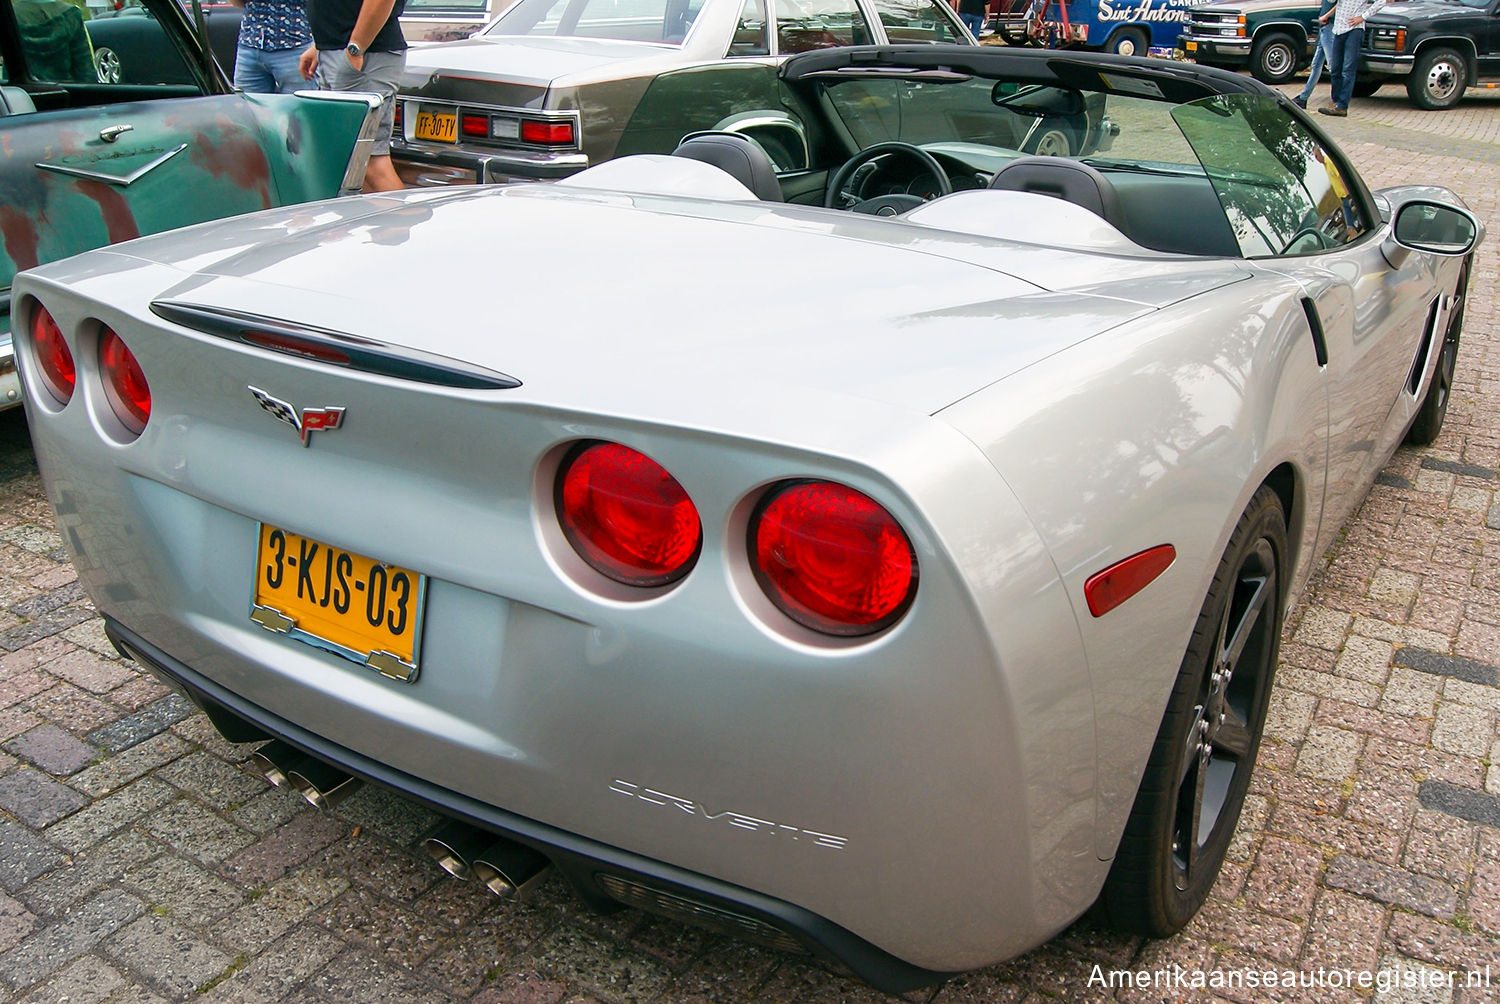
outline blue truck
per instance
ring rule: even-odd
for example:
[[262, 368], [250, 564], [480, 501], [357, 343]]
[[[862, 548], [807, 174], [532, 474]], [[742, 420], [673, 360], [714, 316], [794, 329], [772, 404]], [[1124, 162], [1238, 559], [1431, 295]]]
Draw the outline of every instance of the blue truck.
[[1060, 47], [1082, 47], [1127, 55], [1170, 54], [1187, 23], [1190, 10], [1205, 0], [1075, 0], [1066, 3], [1061, 0], [1002, 0], [1002, 9], [995, 19], [995, 28], [1009, 45], [1033, 44]]

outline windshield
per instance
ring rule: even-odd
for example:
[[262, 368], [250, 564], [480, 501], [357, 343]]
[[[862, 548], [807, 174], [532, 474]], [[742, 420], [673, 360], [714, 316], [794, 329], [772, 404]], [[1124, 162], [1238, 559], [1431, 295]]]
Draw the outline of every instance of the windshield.
[[482, 34], [489, 36], [555, 36], [625, 40], [677, 45], [684, 40], [704, 0], [520, 0], [486, 28]]

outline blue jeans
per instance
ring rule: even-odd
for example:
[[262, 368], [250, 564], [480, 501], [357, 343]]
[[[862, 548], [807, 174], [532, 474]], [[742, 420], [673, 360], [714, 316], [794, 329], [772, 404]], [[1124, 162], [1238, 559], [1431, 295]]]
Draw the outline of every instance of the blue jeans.
[[298, 89], [313, 89], [315, 85], [301, 77], [297, 66], [303, 48], [267, 50], [238, 45], [233, 77], [235, 86], [247, 92], [262, 93], [290, 93]]
[[[1320, 26], [1318, 40], [1312, 59], [1308, 81], [1304, 88], [1297, 97], [1305, 104], [1310, 97], [1319, 79], [1327, 57], [1327, 53], [1332, 44], [1333, 28], [1331, 22]], [[1331, 65], [1329, 77], [1333, 76]]]
[[1343, 34], [1334, 34], [1328, 56], [1328, 63], [1333, 80], [1332, 91], [1332, 103], [1338, 107], [1346, 110], [1350, 102], [1360, 60], [1364, 30], [1363, 26], [1352, 28]]
[[959, 16], [961, 21], [970, 31], [973, 36], [977, 39], [982, 29], [985, 18], [984, 13], [960, 13]]

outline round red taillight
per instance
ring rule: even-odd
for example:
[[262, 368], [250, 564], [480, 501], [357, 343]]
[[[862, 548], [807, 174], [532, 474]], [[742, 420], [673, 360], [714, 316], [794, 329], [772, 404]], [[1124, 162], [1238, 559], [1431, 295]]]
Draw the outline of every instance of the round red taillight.
[[106, 396], [115, 415], [126, 428], [137, 435], [143, 431], [151, 413], [151, 393], [145, 377], [135, 357], [117, 333], [106, 327], [102, 333], [99, 345], [100, 369]]
[[699, 552], [703, 535], [697, 510], [681, 485], [661, 466], [642, 453], [616, 443], [598, 442], [578, 447], [564, 462], [557, 481], [557, 508], [562, 530], [573, 547], [591, 567], [613, 580], [633, 586], [663, 586], [681, 579], [691, 568]]
[[47, 309], [38, 304], [31, 318], [31, 333], [41, 381], [59, 404], [66, 404], [70, 400], [76, 384], [76, 370], [71, 352], [56, 321]]
[[818, 481], [789, 483], [768, 493], [750, 524], [751, 546], [756, 577], [769, 598], [787, 615], [804, 626], [828, 634], [848, 636], [872, 634], [896, 622], [909, 606], [917, 586], [917, 558], [907, 536], [891, 515], [867, 495], [840, 484]]

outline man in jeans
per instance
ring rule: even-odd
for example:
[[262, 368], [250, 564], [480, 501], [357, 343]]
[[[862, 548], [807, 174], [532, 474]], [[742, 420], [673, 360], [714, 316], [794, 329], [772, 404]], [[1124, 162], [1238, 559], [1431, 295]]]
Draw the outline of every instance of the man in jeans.
[[406, 43], [398, 20], [406, 0], [310, 0], [308, 14], [313, 43], [300, 56], [299, 69], [304, 79], [316, 79], [320, 89], [375, 92], [383, 98], [378, 126], [364, 180], [365, 192], [394, 191], [404, 187], [393, 166], [389, 153], [395, 98], [405, 64]]
[[[1332, 43], [1333, 26], [1323, 21], [1323, 16], [1333, 10], [1335, 0], [1322, 0], [1319, 13], [1320, 17], [1318, 39], [1312, 59], [1308, 81], [1304, 88], [1293, 100], [1300, 108], [1306, 109], [1308, 101], [1318, 82]], [[1330, 65], [1330, 77], [1334, 76]]]
[[1386, 0], [1338, 0], [1333, 10], [1320, 16], [1319, 24], [1327, 24], [1331, 17], [1333, 24], [1333, 36], [1328, 55], [1328, 60], [1333, 83], [1331, 104], [1320, 106], [1318, 110], [1321, 114], [1341, 117], [1346, 116], [1358, 69], [1363, 42], [1365, 18], [1383, 8]]
[[299, 60], [303, 50], [311, 43], [304, 0], [229, 0], [233, 4], [244, 8], [239, 31], [234, 74], [234, 85], [247, 92], [272, 93], [290, 93], [305, 85], [299, 71]]

